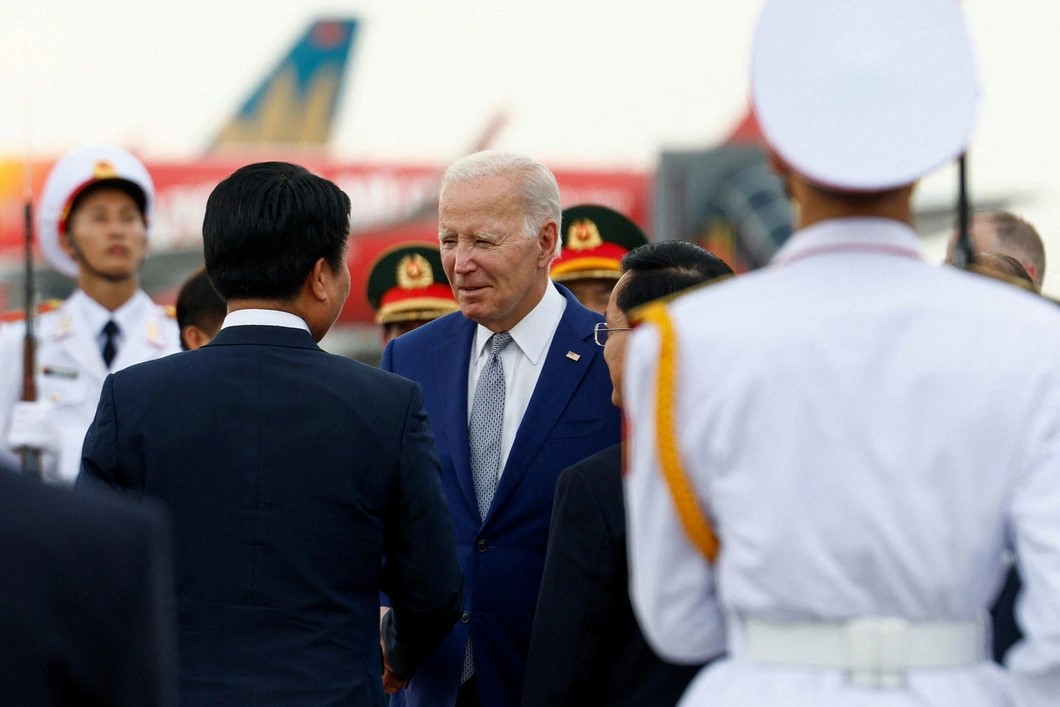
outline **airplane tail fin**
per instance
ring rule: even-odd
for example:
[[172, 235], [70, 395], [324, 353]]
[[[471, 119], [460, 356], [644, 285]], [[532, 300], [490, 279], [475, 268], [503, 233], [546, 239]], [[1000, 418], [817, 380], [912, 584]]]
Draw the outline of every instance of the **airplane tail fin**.
[[262, 147], [324, 148], [329, 140], [333, 119], [341, 93], [347, 62], [357, 29], [356, 21], [348, 19], [325, 19], [314, 22], [279, 63], [252, 92], [236, 113], [219, 132], [210, 147], [210, 151]]

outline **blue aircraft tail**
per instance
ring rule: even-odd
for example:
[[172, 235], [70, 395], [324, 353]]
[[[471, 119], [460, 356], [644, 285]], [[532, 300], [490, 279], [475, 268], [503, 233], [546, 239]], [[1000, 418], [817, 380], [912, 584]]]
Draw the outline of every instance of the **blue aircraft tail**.
[[220, 131], [209, 150], [246, 149], [269, 147], [324, 148], [329, 140], [333, 120], [342, 90], [344, 74], [357, 29], [357, 21], [346, 19], [316, 20], [299, 39], [292, 49], [253, 91], [234, 116]]

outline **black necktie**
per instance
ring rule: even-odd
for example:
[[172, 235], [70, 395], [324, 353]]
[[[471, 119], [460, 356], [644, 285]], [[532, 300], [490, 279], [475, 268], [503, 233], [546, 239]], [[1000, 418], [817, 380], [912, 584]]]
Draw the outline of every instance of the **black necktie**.
[[113, 320], [109, 320], [105, 325], [102, 331], [104, 338], [104, 343], [102, 349], [102, 356], [106, 366], [109, 369], [117, 351], [117, 339], [119, 331], [119, 327]]

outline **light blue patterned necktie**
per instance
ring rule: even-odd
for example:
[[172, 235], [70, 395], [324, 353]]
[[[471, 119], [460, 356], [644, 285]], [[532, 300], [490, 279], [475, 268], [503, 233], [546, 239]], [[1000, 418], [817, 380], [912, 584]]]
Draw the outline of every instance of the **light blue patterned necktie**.
[[[502, 431], [506, 394], [504, 369], [499, 353], [512, 341], [511, 335], [505, 332], [495, 334], [490, 338], [491, 346], [489, 359], [481, 371], [476, 387], [469, 422], [470, 463], [480, 517], [484, 519], [488, 511], [498, 484], [501, 459]], [[475, 672], [471, 641], [469, 632], [461, 678], [461, 684], [467, 681]]]
[[501, 462], [501, 450], [502, 428], [506, 395], [504, 369], [499, 353], [512, 341], [511, 335], [505, 332], [494, 334], [491, 338], [491, 349], [489, 359], [481, 371], [476, 388], [469, 423], [470, 463], [481, 519], [485, 518], [497, 487]]

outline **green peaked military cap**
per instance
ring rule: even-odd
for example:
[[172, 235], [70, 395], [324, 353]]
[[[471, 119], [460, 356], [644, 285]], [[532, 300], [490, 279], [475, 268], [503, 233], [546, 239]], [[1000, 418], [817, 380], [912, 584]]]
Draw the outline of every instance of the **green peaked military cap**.
[[444, 272], [438, 246], [424, 243], [409, 243], [397, 246], [382, 253], [373, 264], [369, 273], [367, 287], [367, 299], [376, 312], [377, 323], [382, 324], [399, 321], [420, 320], [431, 320], [457, 310], [458, 306]]
[[618, 278], [621, 274], [621, 261], [624, 255], [634, 248], [647, 243], [647, 238], [644, 233], [630, 218], [608, 207], [597, 205], [578, 205], [562, 211], [561, 236], [563, 249], [561, 255], [552, 263], [550, 275], [554, 281], [565, 281], [589, 278]]

